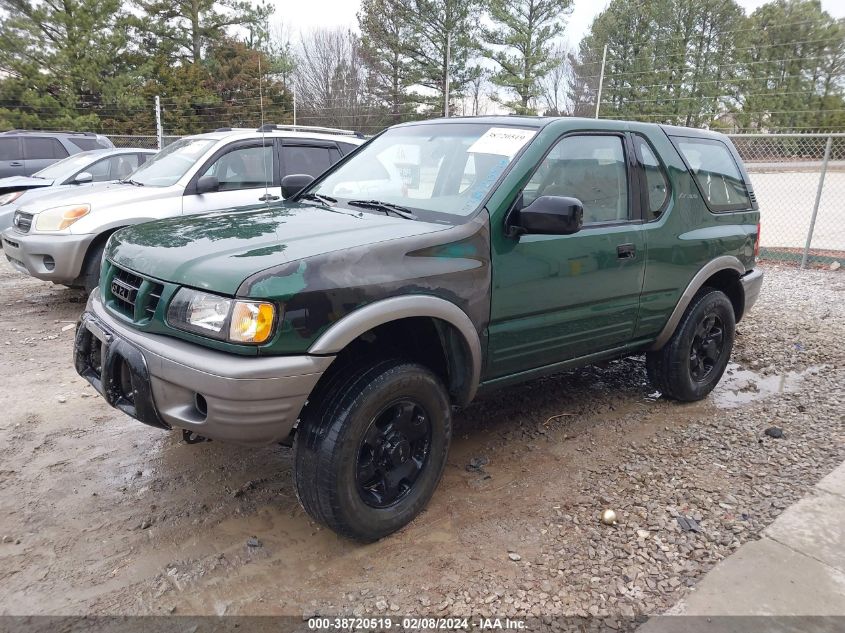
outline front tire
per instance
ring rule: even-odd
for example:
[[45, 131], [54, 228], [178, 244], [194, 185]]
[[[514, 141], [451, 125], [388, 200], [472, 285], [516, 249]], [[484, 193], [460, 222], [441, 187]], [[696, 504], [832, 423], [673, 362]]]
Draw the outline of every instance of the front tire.
[[313, 519], [346, 537], [365, 542], [375, 541], [401, 528], [419, 514], [429, 501], [443, 473], [451, 437], [451, 408], [447, 392], [439, 378], [424, 366], [408, 361], [393, 359], [369, 362], [364, 368], [349, 366], [339, 371], [314, 393], [304, 413], [295, 439], [294, 480], [297, 495], [303, 507]]
[[735, 337], [735, 317], [732, 304], [722, 291], [704, 287], [689, 305], [673, 335], [660, 350], [646, 353], [647, 372], [651, 382], [665, 397], [684, 402], [697, 401], [707, 396], [720, 380], [729, 361]]

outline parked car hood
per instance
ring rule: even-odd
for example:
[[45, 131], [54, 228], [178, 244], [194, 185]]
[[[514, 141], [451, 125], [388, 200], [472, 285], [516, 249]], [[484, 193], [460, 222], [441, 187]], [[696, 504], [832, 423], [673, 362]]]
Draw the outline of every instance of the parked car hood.
[[52, 188], [48, 194], [41, 196], [36, 201], [24, 203], [20, 207], [22, 211], [30, 213], [37, 213], [48, 208], [69, 204], [91, 204], [92, 211], [129, 202], [142, 202], [146, 200], [153, 200], [166, 196], [172, 196], [172, 187], [140, 187], [117, 181], [95, 183], [83, 186], [79, 185], [73, 185], [57, 188]]
[[342, 209], [331, 209], [310, 205], [293, 203], [255, 210], [236, 210], [155, 221], [125, 228], [115, 233], [109, 243], [107, 257], [117, 265], [160, 280], [232, 295], [247, 277], [267, 268], [338, 250], [442, 230], [450, 226]]
[[10, 176], [12, 177], [0, 178], [0, 193], [11, 191], [21, 190], [51, 186], [55, 180], [39, 178], [30, 176]]

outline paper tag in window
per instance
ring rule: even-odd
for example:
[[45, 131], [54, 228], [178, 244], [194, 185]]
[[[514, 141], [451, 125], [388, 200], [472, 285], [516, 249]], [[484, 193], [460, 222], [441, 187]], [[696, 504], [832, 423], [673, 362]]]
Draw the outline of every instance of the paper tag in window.
[[495, 127], [490, 129], [470, 146], [467, 151], [471, 153], [502, 155], [512, 157], [537, 133], [533, 130], [504, 127]]

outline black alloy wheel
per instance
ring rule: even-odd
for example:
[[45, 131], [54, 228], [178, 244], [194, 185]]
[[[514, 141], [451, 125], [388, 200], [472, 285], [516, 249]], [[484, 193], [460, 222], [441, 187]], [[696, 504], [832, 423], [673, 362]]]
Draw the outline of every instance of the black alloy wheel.
[[699, 324], [694, 335], [691, 347], [689, 363], [691, 377], [697, 382], [705, 381], [717, 365], [723, 351], [724, 339], [724, 327], [719, 317], [713, 314], [708, 314]]
[[359, 494], [367, 505], [376, 508], [386, 508], [398, 502], [409, 494], [426, 463], [431, 449], [432, 429], [428, 413], [419, 403], [411, 400], [400, 400], [388, 406], [373, 419], [364, 435], [358, 453], [356, 468]]

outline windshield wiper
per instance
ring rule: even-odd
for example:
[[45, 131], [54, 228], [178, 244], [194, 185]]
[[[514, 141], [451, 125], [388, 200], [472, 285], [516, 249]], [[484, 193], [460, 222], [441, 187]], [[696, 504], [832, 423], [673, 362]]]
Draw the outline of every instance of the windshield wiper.
[[134, 186], [142, 187], [145, 186], [144, 183], [139, 182], [131, 179], [125, 179], [117, 181], [122, 184], [130, 184]]
[[376, 200], [353, 200], [346, 203], [350, 206], [354, 206], [373, 209], [380, 210], [387, 214], [393, 213], [398, 216], [406, 219], [415, 220], [419, 218], [406, 208], [402, 206], [387, 202]]
[[327, 196], [315, 193], [308, 193], [299, 197], [299, 200], [312, 200], [317, 201], [330, 208], [333, 204], [337, 203], [337, 199]]

